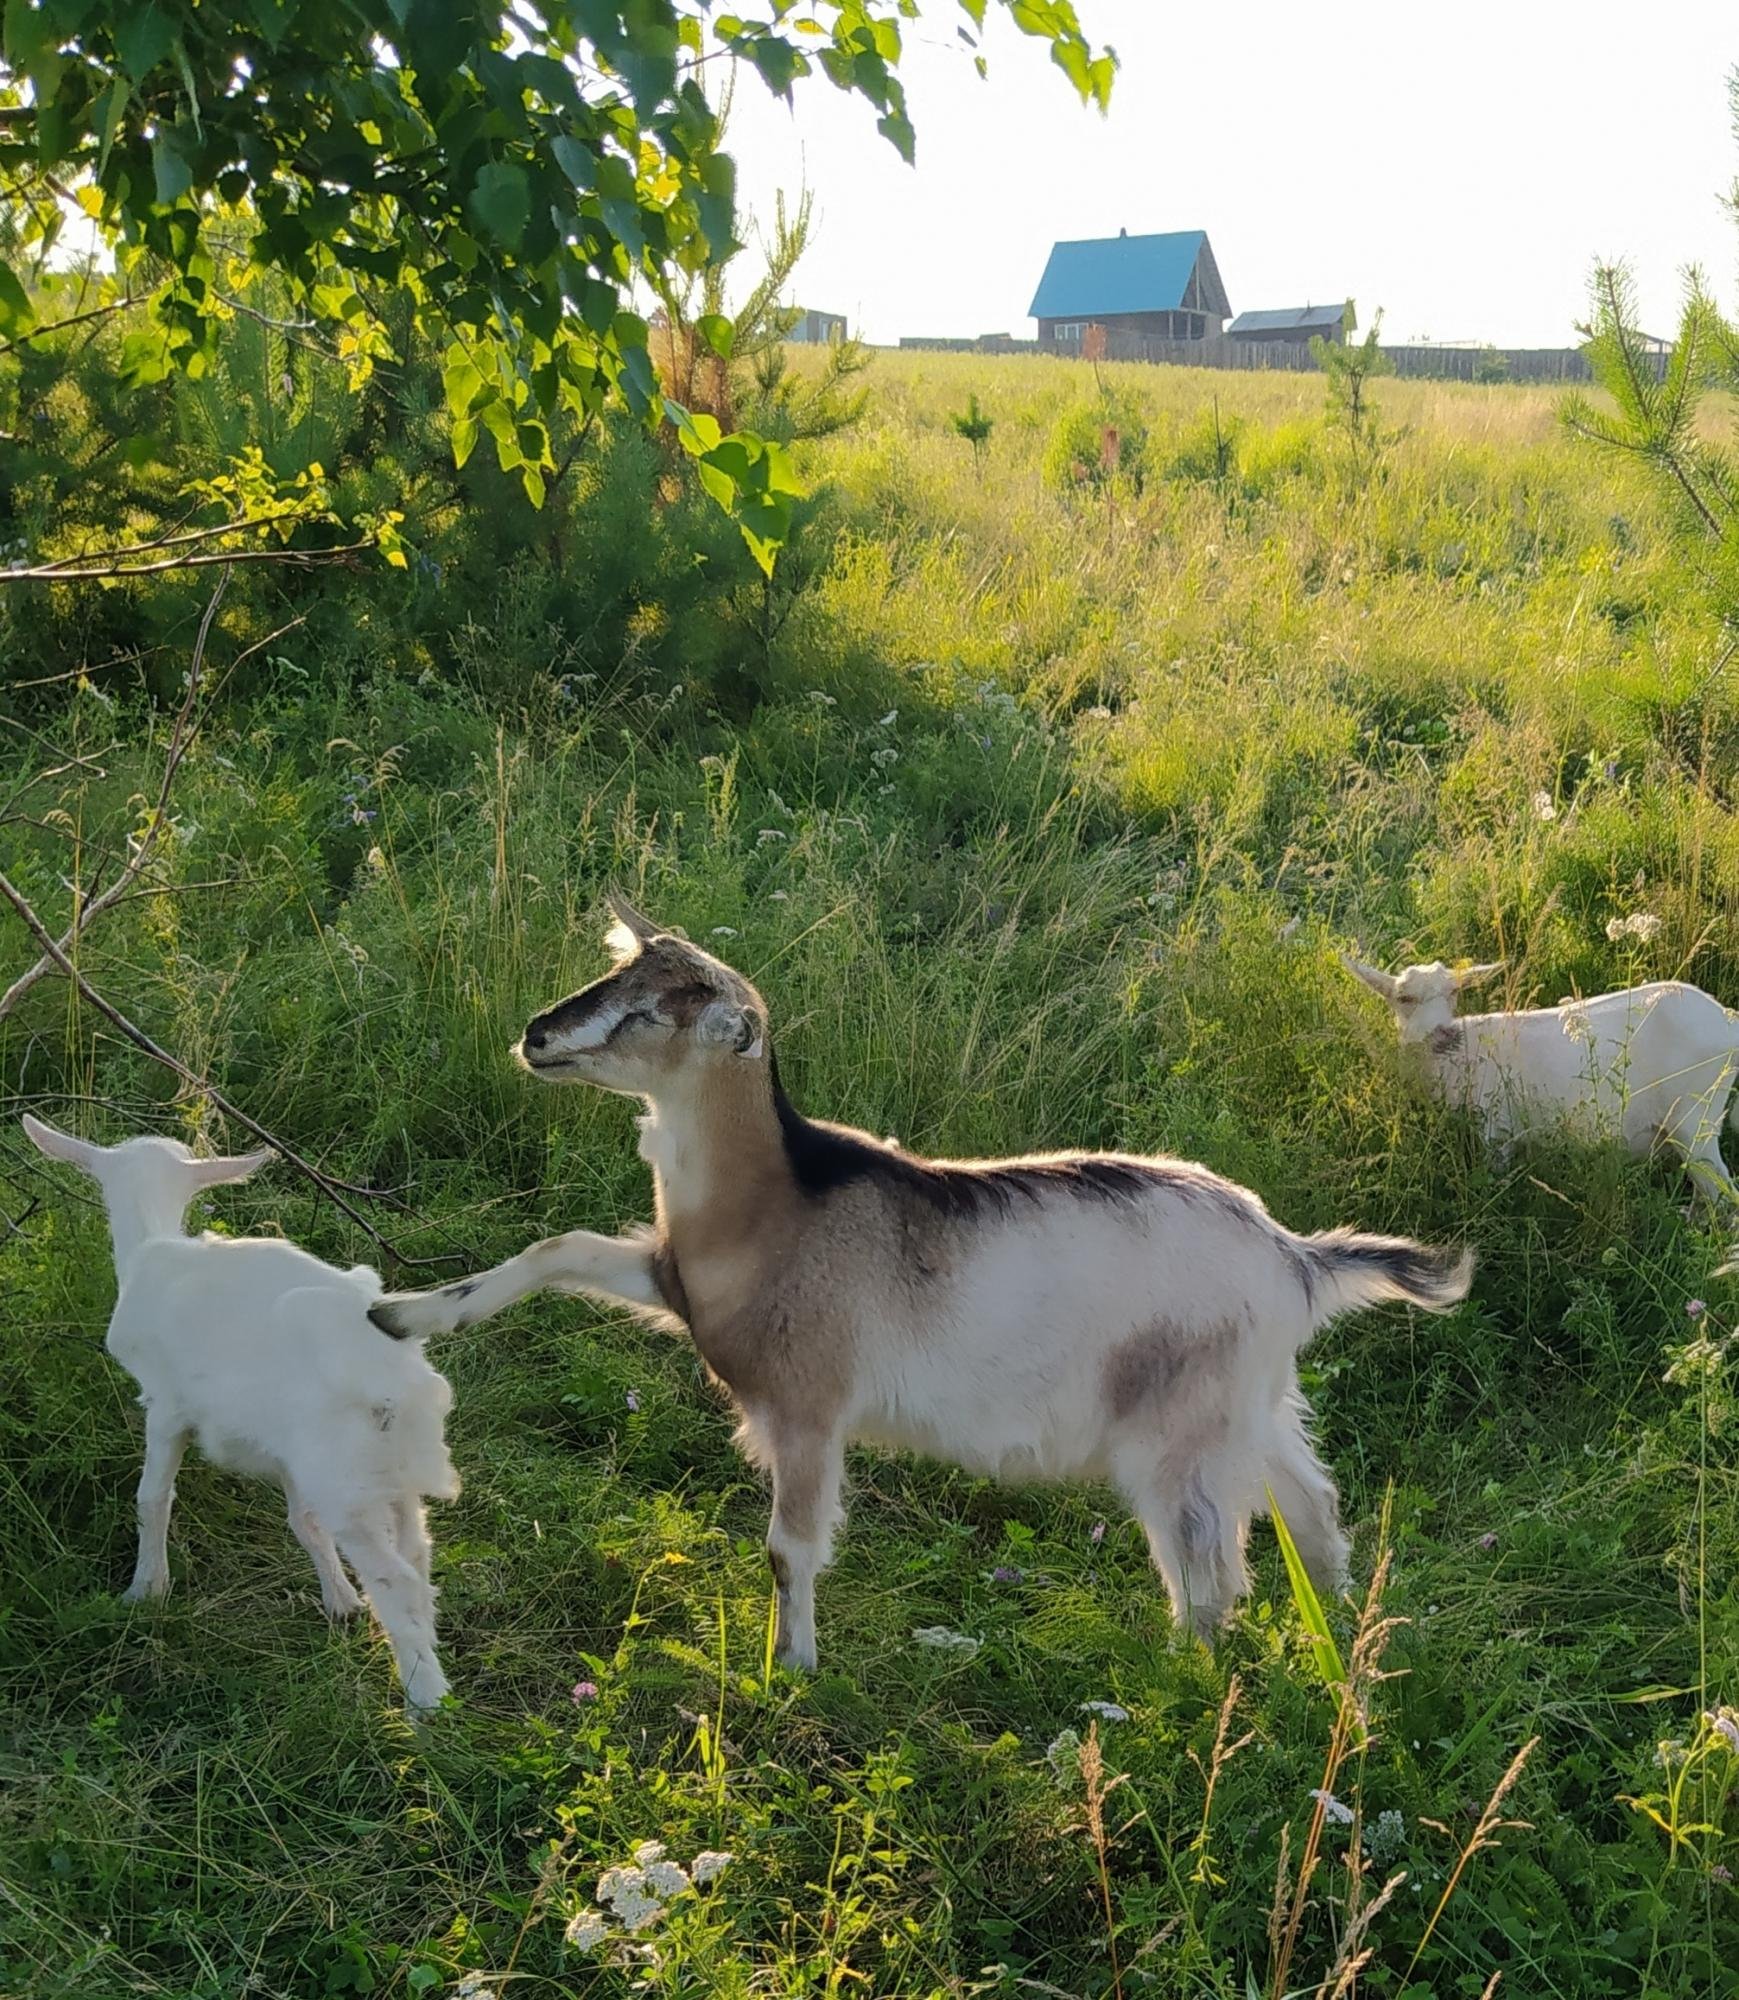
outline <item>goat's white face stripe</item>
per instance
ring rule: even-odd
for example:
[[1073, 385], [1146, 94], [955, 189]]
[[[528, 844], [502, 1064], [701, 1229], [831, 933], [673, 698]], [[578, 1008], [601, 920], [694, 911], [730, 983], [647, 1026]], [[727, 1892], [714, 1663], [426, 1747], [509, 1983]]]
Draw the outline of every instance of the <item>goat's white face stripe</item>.
[[630, 1011], [624, 1003], [616, 1003], [599, 1007], [579, 1025], [561, 1030], [549, 1039], [549, 1046], [558, 1054], [573, 1051], [593, 1050], [602, 1046]]

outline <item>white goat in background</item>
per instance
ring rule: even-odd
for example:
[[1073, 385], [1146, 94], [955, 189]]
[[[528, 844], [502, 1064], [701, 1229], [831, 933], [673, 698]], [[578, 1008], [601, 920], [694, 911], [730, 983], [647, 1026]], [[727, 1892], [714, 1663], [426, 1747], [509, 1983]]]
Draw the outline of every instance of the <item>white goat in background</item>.
[[1247, 1586], [1245, 1533], [1272, 1491], [1314, 1576], [1338, 1589], [1347, 1559], [1333, 1480], [1308, 1439], [1295, 1359], [1314, 1331], [1343, 1312], [1389, 1298], [1444, 1311], [1467, 1293], [1471, 1262], [1400, 1239], [1338, 1231], [1299, 1237], [1276, 1222], [1255, 1195], [1200, 1166], [1169, 1158], [1063, 1154], [979, 1162], [931, 1161], [857, 1131], [805, 1119], [785, 1095], [769, 1050], [766, 1002], [736, 971], [618, 902], [615, 971], [534, 1019], [518, 1048], [526, 1068], [547, 1081], [579, 1080], [646, 1100], [640, 1151], [653, 1167], [657, 1229], [615, 1240], [580, 1231], [539, 1244], [490, 1273], [428, 1293], [388, 1297], [369, 1316], [397, 1336], [456, 1330], [544, 1287], [585, 1291], [684, 1327], [741, 1412], [740, 1443], [773, 1477], [769, 1554], [778, 1590], [778, 1654], [788, 1665], [815, 1665], [814, 1586], [842, 1513], [839, 1495], [849, 1442], [906, 1448], [1008, 1479], [1112, 1479], [1139, 1516], [1177, 1614], [1207, 1636]]
[[1693, 985], [1669, 980], [1540, 1009], [1457, 1016], [1461, 990], [1502, 970], [1501, 964], [1481, 964], [1456, 972], [1440, 962], [1410, 966], [1395, 976], [1346, 956], [1346, 967], [1387, 1002], [1397, 1018], [1403, 1045], [1421, 1052], [1430, 1076], [1448, 1103], [1472, 1116], [1494, 1149], [1545, 1132], [1617, 1137], [1638, 1157], [1666, 1144], [1683, 1156], [1702, 1195], [1739, 1199], [1719, 1146], [1739, 1062], [1739, 1015]]
[[180, 1461], [190, 1439], [218, 1466], [276, 1482], [285, 1492], [291, 1529], [315, 1565], [327, 1616], [343, 1620], [361, 1608], [338, 1554], [350, 1562], [392, 1644], [408, 1708], [417, 1713], [438, 1705], [448, 1686], [438, 1661], [425, 1496], [453, 1499], [460, 1487], [442, 1435], [452, 1391], [418, 1346], [393, 1347], [368, 1322], [367, 1309], [383, 1293], [379, 1275], [364, 1265], [343, 1271], [278, 1238], [184, 1234], [185, 1211], [202, 1190], [247, 1179], [271, 1154], [199, 1160], [176, 1140], [146, 1135], [103, 1148], [25, 1115], [23, 1129], [41, 1152], [79, 1168], [97, 1182], [107, 1208], [119, 1289], [105, 1345], [138, 1384], [146, 1423], [145, 1461], [138, 1493], [139, 1551], [128, 1600], [159, 1597], [170, 1589], [167, 1534]]

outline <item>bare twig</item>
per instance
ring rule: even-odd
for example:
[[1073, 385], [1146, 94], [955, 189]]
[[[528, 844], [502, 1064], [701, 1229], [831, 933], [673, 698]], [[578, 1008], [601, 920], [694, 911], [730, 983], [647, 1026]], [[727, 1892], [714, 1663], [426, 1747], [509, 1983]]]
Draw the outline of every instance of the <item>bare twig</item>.
[[[314, 567], [346, 559], [378, 546], [378, 536], [371, 535], [354, 542], [329, 548], [262, 548], [176, 555], [151, 563], [133, 563], [121, 560], [132, 552], [125, 550], [105, 552], [96, 566], [76, 570], [51, 566], [0, 569], [0, 585], [29, 581], [62, 582], [111, 579], [157, 574], [172, 570], [260, 562], [278, 562], [293, 566]], [[219, 532], [235, 531], [235, 525]]]
[[137, 297], [129, 296], [122, 299], [76, 313], [61, 319], [34, 327], [0, 345], [0, 358], [31, 342], [88, 322], [97, 321], [127, 310], [142, 301]]
[[203, 614], [192, 652], [185, 695], [172, 727], [155, 806], [124, 868], [107, 890], [87, 901], [75, 901], [71, 924], [59, 942], [55, 956], [43, 955], [0, 996], [0, 1020], [4, 1018], [40, 980], [55, 969], [55, 961], [73, 950], [87, 924], [122, 898], [150, 861], [167, 820], [171, 792], [177, 772], [196, 731], [196, 718], [205, 652], [210, 630], [229, 581], [227, 571], [217, 582]]
[[21, 891], [0, 871], [0, 897], [9, 902], [39, 946], [74, 985], [86, 1002], [133, 1044], [207, 1098], [223, 1114], [269, 1146], [348, 1216], [383, 1253], [409, 1268], [429, 1267], [453, 1262], [453, 1257], [409, 1258], [375, 1228], [346, 1196], [388, 1201], [405, 1213], [405, 1204], [389, 1192], [338, 1180], [323, 1172], [237, 1106], [205, 1078], [180, 1061], [98, 992], [59, 946]]

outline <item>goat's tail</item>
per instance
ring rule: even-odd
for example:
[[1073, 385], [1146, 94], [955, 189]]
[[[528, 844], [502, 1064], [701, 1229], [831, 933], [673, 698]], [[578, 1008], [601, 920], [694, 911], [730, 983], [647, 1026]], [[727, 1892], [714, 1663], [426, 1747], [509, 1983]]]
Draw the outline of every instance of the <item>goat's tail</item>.
[[1302, 1258], [1313, 1327], [1322, 1325], [1343, 1312], [1385, 1301], [1402, 1300], [1432, 1312], [1446, 1312], [1468, 1295], [1474, 1266], [1472, 1251], [1435, 1248], [1404, 1238], [1362, 1233], [1342, 1228], [1295, 1240]]

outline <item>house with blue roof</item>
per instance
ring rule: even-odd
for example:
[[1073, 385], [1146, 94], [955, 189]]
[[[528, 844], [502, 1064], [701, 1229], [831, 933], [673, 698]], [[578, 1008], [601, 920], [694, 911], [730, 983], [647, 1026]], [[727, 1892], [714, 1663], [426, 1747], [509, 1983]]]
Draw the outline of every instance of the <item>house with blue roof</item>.
[[1191, 231], [1131, 236], [1125, 229], [1113, 238], [1055, 242], [1029, 311], [1037, 321], [1040, 348], [1064, 351], [1078, 350], [1089, 324], [1154, 340], [1197, 340], [1218, 335], [1232, 311], [1205, 232]]

